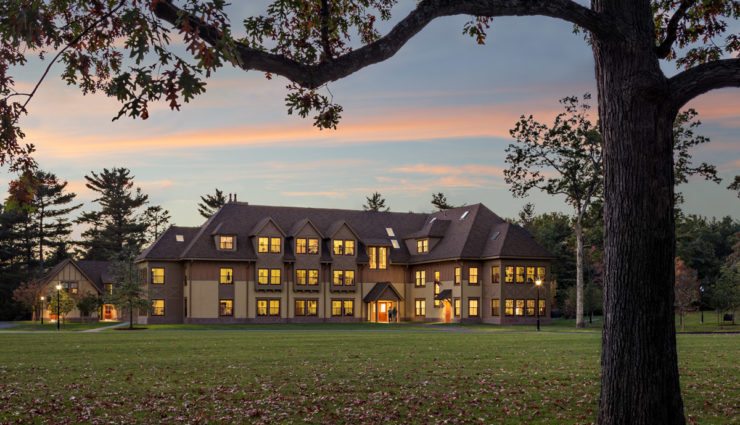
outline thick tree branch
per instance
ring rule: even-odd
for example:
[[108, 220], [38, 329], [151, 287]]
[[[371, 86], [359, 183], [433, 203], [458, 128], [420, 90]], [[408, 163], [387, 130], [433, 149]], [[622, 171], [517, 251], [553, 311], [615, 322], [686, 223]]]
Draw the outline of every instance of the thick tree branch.
[[714, 61], [699, 65], [689, 69], [669, 79], [670, 91], [672, 95], [672, 104], [674, 111], [678, 111], [681, 107], [694, 98], [702, 94], [712, 90], [728, 87], [740, 87], [740, 58], [735, 59], [727, 59]]
[[[370, 65], [381, 62], [393, 56], [409, 40], [434, 19], [445, 16], [466, 15], [495, 17], [500, 16], [528, 16], [539, 15], [562, 19], [577, 24], [601, 38], [615, 38], [624, 33], [618, 25], [601, 15], [570, 0], [424, 0], [407, 16], [397, 24], [387, 35], [372, 43], [329, 61], [324, 61], [315, 65], [301, 63], [280, 55], [253, 48], [241, 43], [237, 43], [235, 52], [222, 52], [227, 58], [245, 70], [256, 70], [281, 75], [307, 88], [316, 88], [328, 82], [340, 79]], [[171, 0], [160, 0], [154, 4], [154, 12], [156, 16], [176, 26], [181, 25], [179, 16], [184, 16], [185, 12], [173, 4]], [[221, 34], [219, 29], [204, 25], [193, 17], [189, 17], [191, 27], [198, 28], [201, 39], [214, 46], [219, 45]]]
[[678, 24], [686, 15], [687, 10], [696, 3], [696, 0], [685, 0], [680, 3], [678, 8], [671, 18], [666, 28], [666, 37], [656, 48], [656, 55], [662, 59], [667, 58], [671, 51], [673, 43], [677, 40]]

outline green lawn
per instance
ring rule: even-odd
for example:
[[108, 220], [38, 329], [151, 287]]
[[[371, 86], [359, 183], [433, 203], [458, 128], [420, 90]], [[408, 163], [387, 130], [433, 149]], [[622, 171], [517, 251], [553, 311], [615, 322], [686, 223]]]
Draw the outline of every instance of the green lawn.
[[[21, 321], [17, 322], [13, 322], [13, 327], [3, 328], [0, 331], [42, 331], [57, 332], [57, 324], [46, 322], [42, 325], [37, 321]], [[70, 322], [61, 324], [61, 332], [76, 332], [104, 327], [112, 326], [117, 324], [117, 322], [102, 322], [92, 321], [94, 322], [82, 323]]]
[[[316, 325], [298, 328], [261, 326], [259, 331], [196, 331], [163, 327], [134, 332], [107, 331], [100, 333], [0, 333], [0, 423], [130, 423], [134, 422], [257, 423], [442, 423], [592, 423], [597, 409], [600, 332], [528, 331], [489, 332], [490, 327]], [[683, 391], [688, 416], [700, 424], [724, 424], [738, 422], [740, 335], [680, 335], [678, 339]]]

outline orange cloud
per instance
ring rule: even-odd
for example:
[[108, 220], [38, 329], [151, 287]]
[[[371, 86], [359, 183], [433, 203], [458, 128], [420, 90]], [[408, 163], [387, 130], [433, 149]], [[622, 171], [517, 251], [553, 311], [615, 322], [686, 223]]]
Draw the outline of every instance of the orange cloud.
[[494, 166], [474, 164], [456, 165], [441, 165], [419, 164], [404, 166], [393, 168], [391, 171], [402, 173], [415, 174], [440, 175], [479, 175], [500, 177], [503, 176], [503, 168]]

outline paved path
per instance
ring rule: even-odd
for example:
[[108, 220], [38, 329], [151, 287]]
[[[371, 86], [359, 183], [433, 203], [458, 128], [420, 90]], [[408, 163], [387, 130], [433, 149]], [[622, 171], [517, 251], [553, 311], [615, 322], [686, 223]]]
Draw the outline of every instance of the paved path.
[[16, 326], [16, 324], [12, 322], [0, 322], [0, 329], [12, 328], [12, 327]]
[[128, 322], [121, 322], [123, 323], [118, 323], [110, 326], [95, 328], [82, 331], [80, 332], [86, 333], [99, 332], [105, 330], [119, 327], [124, 326], [128, 326]]

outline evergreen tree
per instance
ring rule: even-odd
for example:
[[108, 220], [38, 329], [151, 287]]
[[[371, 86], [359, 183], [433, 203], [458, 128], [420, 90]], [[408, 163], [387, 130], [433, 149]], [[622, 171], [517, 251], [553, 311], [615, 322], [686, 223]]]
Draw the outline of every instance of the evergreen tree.
[[376, 212], [381, 211], [386, 212], [390, 211], [390, 208], [385, 206], [385, 200], [379, 192], [374, 192], [370, 197], [366, 197], [366, 202], [363, 206], [364, 211], [374, 211]]
[[738, 193], [737, 194], [738, 198], [740, 198], [740, 175], [736, 176], [735, 176], [734, 180], [727, 188], [727, 189]]
[[107, 294], [104, 298], [105, 303], [114, 304], [119, 311], [127, 312], [129, 316], [129, 329], [134, 329], [134, 311], [148, 311], [150, 305], [147, 294], [140, 280], [134, 261], [136, 253], [128, 249], [124, 249], [115, 259], [111, 265], [111, 272], [114, 278], [113, 289], [112, 294]]
[[527, 230], [529, 230], [531, 226], [535, 216], [535, 206], [531, 203], [526, 203], [522, 208], [518, 215], [518, 219], [517, 223], [522, 227]]
[[125, 249], [138, 252], [144, 243], [147, 224], [138, 219], [137, 211], [148, 202], [148, 196], [142, 193], [140, 188], [134, 188], [133, 176], [127, 168], [114, 168], [110, 170], [106, 168], [100, 174], [93, 172], [85, 176], [87, 187], [97, 193], [98, 197], [95, 201], [101, 207], [98, 211], [86, 212], [78, 219], [78, 223], [89, 226], [83, 233], [82, 244], [85, 258], [91, 260], [106, 260], [116, 256]]
[[202, 202], [198, 204], [198, 211], [204, 218], [208, 219], [226, 203], [226, 199], [223, 192], [217, 188], [215, 188], [215, 195], [207, 194], [200, 197]]
[[433, 192], [432, 197], [431, 204], [440, 211], [455, 208], [454, 205], [448, 203], [446, 196], [441, 192], [434, 194]]
[[30, 310], [13, 300], [13, 292], [21, 282], [27, 281], [27, 276], [24, 265], [25, 261], [20, 232], [20, 227], [24, 219], [22, 213], [14, 209], [8, 209], [0, 203], [0, 320], [16, 320], [29, 317]]
[[156, 206], [149, 206], [145, 211], [143, 217], [143, 221], [147, 226], [146, 234], [148, 243], [154, 242], [164, 231], [167, 228], [171, 218], [169, 211], [158, 205]]

